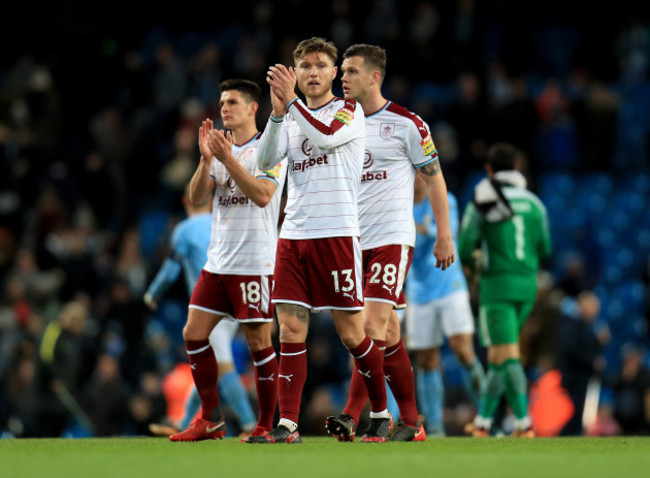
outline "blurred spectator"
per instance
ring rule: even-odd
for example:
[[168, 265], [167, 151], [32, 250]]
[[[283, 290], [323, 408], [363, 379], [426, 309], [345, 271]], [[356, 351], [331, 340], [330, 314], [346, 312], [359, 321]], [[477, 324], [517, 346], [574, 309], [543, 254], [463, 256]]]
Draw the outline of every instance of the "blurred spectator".
[[82, 356], [81, 337], [84, 332], [88, 311], [84, 305], [74, 300], [63, 305], [59, 314], [58, 319], [50, 323], [45, 330], [39, 348], [39, 359], [37, 380], [39, 404], [38, 408], [39, 436], [59, 437], [73, 419], [85, 421], [84, 413], [79, 404], [79, 371], [83, 361]]
[[597, 327], [596, 321], [600, 313], [600, 300], [592, 291], [583, 291], [575, 298], [565, 298], [561, 305], [561, 316], [557, 333], [557, 358], [558, 368], [562, 377], [562, 386], [567, 390], [574, 406], [574, 414], [562, 430], [561, 435], [583, 435], [582, 420], [588, 383], [593, 378], [599, 377], [605, 369], [604, 359], [602, 354], [603, 348], [611, 338], [608, 329], [603, 326]]
[[620, 425], [623, 433], [627, 435], [650, 435], [650, 370], [644, 363], [645, 351], [639, 347], [628, 343], [622, 348], [623, 360], [620, 372], [613, 385], [614, 400], [613, 415]]
[[567, 258], [564, 263], [565, 269], [564, 276], [559, 279], [556, 286], [566, 295], [570, 297], [577, 297], [582, 291], [589, 290], [593, 290], [595, 284], [591, 277], [587, 272], [584, 257], [579, 253], [574, 253]]
[[128, 420], [128, 388], [121, 375], [119, 363], [115, 358], [107, 354], [103, 354], [98, 357], [95, 370], [89, 383], [84, 386], [81, 395], [81, 402], [87, 411], [94, 428], [93, 431], [95, 436], [118, 436], [124, 434]]

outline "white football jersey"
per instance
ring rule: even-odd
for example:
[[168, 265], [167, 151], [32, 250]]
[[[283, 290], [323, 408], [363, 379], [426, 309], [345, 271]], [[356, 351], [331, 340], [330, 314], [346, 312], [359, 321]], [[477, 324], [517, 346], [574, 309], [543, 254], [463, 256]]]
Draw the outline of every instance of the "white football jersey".
[[257, 133], [250, 141], [241, 146], [233, 145], [232, 152], [249, 174], [258, 178], [274, 181], [278, 186], [269, 204], [262, 208], [258, 206], [241, 191], [221, 162], [213, 158], [210, 173], [215, 182], [212, 219], [212, 231], [205, 270], [217, 274], [246, 275], [271, 275], [274, 269], [277, 240], [278, 221], [282, 190], [286, 175], [286, 161], [281, 162], [269, 170], [263, 171], [257, 168], [256, 157], [261, 134]]
[[282, 120], [270, 119], [260, 142], [258, 163], [261, 168], [270, 167], [286, 156], [288, 160], [287, 200], [284, 219], [280, 237], [288, 239], [304, 239], [333, 237], [360, 236], [357, 204], [365, 143], [364, 114], [360, 105], [355, 101], [335, 97], [329, 103], [315, 110], [311, 110], [300, 100], [295, 100]]
[[438, 154], [430, 135], [428, 126], [419, 116], [390, 101], [377, 112], [369, 114], [365, 119], [366, 141], [365, 158], [361, 181], [359, 200], [359, 215], [362, 251], [391, 244], [415, 246], [415, 225], [413, 217], [413, 205], [414, 181], [417, 168], [438, 159]]

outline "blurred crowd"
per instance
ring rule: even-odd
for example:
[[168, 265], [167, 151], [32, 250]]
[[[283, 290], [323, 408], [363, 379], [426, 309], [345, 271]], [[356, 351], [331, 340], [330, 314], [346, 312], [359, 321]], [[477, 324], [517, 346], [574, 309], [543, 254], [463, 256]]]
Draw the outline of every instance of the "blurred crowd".
[[[388, 69], [384, 95], [418, 113], [430, 125], [447, 183], [463, 208], [480, 176], [486, 148], [495, 140], [510, 141], [527, 153], [530, 185], [548, 205], [556, 251], [540, 276], [539, 302], [521, 336], [525, 362], [538, 398], [543, 384], [554, 390], [552, 396], [576, 410], [573, 421], [557, 417], [567, 434], [650, 433], [650, 300], [650, 218], [645, 207], [650, 201], [650, 14], [626, 1], [605, 16], [594, 11], [567, 10], [561, 2], [342, 0], [320, 3], [317, 17], [313, 2], [256, 0], [229, 4], [228, 14], [200, 15], [197, 10], [136, 14], [126, 22], [118, 8], [95, 20], [78, 1], [49, 6], [35, 26], [50, 43], [15, 37], [0, 55], [0, 404], [0, 432], [7, 436], [147, 435], [147, 424], [170, 414], [169, 380], [186, 361], [181, 335], [188, 297], [180, 280], [153, 313], [141, 301], [145, 289], [166, 256], [169, 233], [184, 214], [180, 197], [198, 162], [197, 131], [204, 117], [218, 121], [219, 81], [241, 76], [264, 85], [267, 66], [277, 62], [289, 64], [296, 41], [316, 34], [333, 40], [341, 53], [353, 42], [377, 43], [388, 50]], [[322, 418], [343, 406], [349, 372], [349, 360], [326, 314], [315, 315], [308, 344], [310, 368], [304, 401], [304, 434], [322, 433]], [[445, 353], [447, 431], [458, 434], [473, 413], [468, 397], [463, 396], [453, 355]], [[235, 343], [238, 368], [255, 394], [246, 345]], [[267, 94], [257, 118], [263, 129], [271, 107]], [[628, 206], [614, 200], [628, 191], [638, 193]], [[596, 194], [580, 204], [579, 184]], [[633, 237], [625, 255], [618, 254], [620, 241]], [[590, 396], [599, 396], [598, 409], [592, 414]], [[630, 213], [621, 220], [609, 206]], [[561, 371], [560, 381], [547, 374]], [[616, 253], [616, 263], [604, 262]]]

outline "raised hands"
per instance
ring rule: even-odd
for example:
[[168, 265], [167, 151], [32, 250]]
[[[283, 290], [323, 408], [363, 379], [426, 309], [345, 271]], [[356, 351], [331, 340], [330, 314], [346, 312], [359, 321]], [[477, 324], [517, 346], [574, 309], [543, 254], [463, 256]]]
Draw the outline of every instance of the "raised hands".
[[273, 110], [273, 116], [280, 117], [286, 113], [286, 105], [297, 96], [295, 92], [296, 80], [296, 74], [293, 67], [288, 68], [280, 63], [269, 67], [267, 74], [267, 82], [271, 87], [271, 98]]
[[199, 138], [198, 143], [202, 160], [211, 161], [214, 156], [220, 161], [225, 162], [232, 158], [232, 151], [233, 139], [230, 131], [217, 130], [213, 128], [213, 122], [209, 119], [205, 119], [202, 123], [199, 129]]
[[198, 144], [200, 152], [202, 159], [206, 161], [210, 161], [214, 155], [210, 149], [207, 142], [208, 137], [209, 133], [213, 130], [213, 122], [209, 119], [205, 119], [202, 123], [199, 129], [199, 135]]
[[212, 153], [219, 161], [224, 162], [234, 159], [232, 155], [232, 151], [233, 139], [230, 131], [225, 132], [222, 130], [213, 129], [208, 133], [206, 143]]

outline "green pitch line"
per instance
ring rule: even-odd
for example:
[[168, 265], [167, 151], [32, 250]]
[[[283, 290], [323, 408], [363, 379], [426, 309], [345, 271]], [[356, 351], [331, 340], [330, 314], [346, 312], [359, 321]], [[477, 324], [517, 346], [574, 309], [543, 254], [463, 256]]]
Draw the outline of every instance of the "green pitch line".
[[235, 438], [195, 443], [172, 443], [165, 439], [153, 438], [77, 439], [34, 439], [0, 440], [0, 476], [7, 478], [120, 478], [253, 477], [257, 478], [344, 477], [400, 478], [449, 477], [459, 478], [604, 477], [646, 477], [650, 468], [650, 438], [632, 437], [600, 438], [475, 439], [469, 438], [430, 439], [422, 443], [398, 443], [376, 444], [342, 443], [327, 437], [303, 437], [303, 445], [252, 445], [240, 443]]

